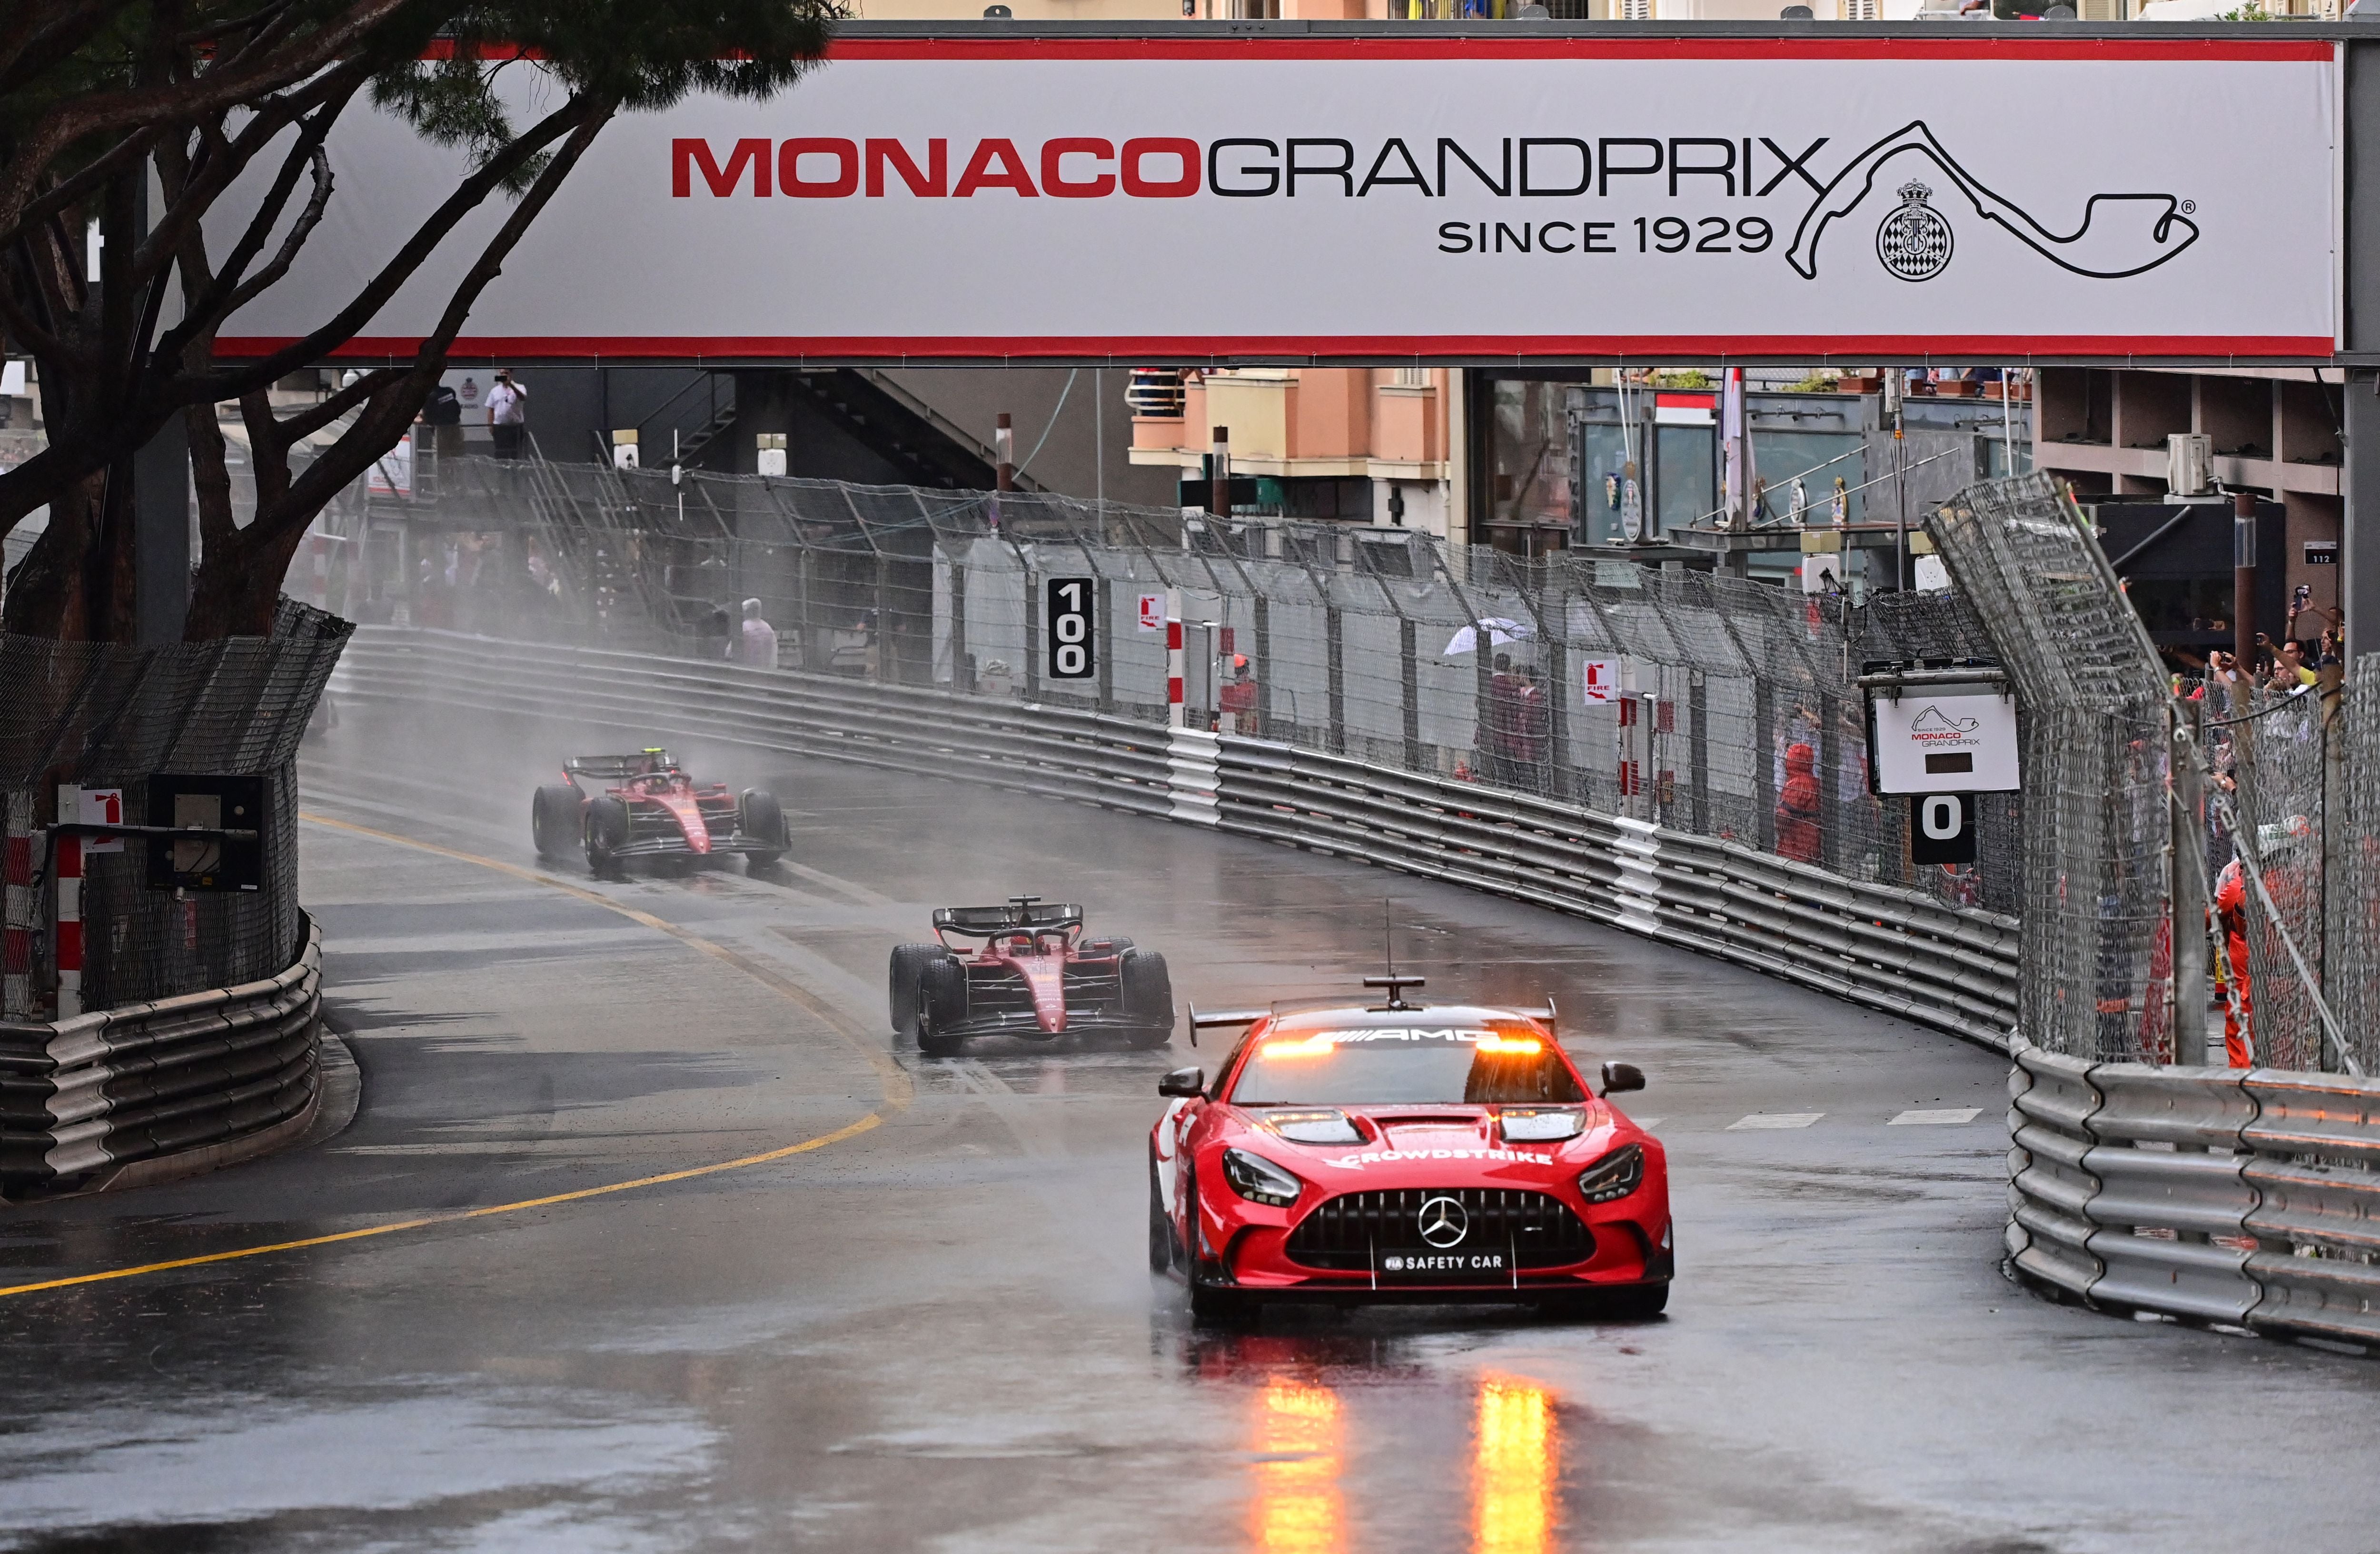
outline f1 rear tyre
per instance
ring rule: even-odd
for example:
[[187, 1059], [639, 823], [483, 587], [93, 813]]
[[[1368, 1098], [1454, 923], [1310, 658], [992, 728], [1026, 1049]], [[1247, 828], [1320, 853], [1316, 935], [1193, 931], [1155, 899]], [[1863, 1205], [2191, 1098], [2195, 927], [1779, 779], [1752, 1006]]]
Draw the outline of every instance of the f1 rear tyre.
[[897, 1035], [913, 1038], [917, 1036], [921, 996], [921, 980], [926, 967], [931, 963], [951, 958], [951, 953], [939, 943], [897, 945], [891, 953], [889, 970], [889, 1002], [892, 1028]]
[[533, 843], [539, 858], [555, 860], [566, 855], [580, 838], [581, 796], [578, 790], [569, 785], [552, 785], [538, 787], [533, 796], [531, 819]]
[[968, 1007], [965, 969], [954, 957], [929, 961], [922, 969], [918, 983], [917, 1039], [921, 1050], [929, 1055], [951, 1055], [958, 1050]]
[[1169, 969], [1163, 956], [1157, 952], [1133, 949], [1123, 954], [1119, 971], [1123, 1009], [1133, 1028], [1128, 1043], [1135, 1049], [1149, 1049], [1168, 1044], [1175, 1014]]
[[756, 851], [746, 854], [747, 868], [765, 868], [779, 862], [789, 846], [789, 833], [778, 802], [769, 791], [755, 788], [743, 791], [739, 807], [738, 828], [747, 838], [778, 843], [774, 850]]
[[617, 866], [619, 850], [629, 841], [630, 820], [626, 805], [618, 798], [608, 795], [595, 798], [587, 805], [584, 821], [585, 854], [590, 872], [600, 876], [611, 873]]

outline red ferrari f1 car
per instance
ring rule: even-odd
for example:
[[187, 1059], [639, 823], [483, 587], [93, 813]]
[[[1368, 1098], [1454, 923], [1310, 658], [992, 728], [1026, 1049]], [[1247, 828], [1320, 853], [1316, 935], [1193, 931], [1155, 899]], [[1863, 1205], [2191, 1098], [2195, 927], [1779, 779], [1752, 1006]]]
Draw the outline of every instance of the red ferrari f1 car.
[[1001, 906], [940, 908], [932, 916], [937, 943], [899, 945], [892, 952], [889, 975], [892, 1020], [897, 1033], [914, 1037], [927, 1054], [949, 1054], [969, 1038], [1002, 1034], [1050, 1041], [1070, 1032], [1111, 1034], [1139, 1049], [1166, 1044], [1174, 1016], [1170, 974], [1163, 957], [1123, 938], [1093, 939], [1083, 936], [1084, 909], [1076, 904], [1044, 904], [1038, 897], [1020, 896]]
[[1196, 1321], [1228, 1321], [1263, 1302], [1528, 1302], [1548, 1309], [1647, 1318], [1664, 1309], [1674, 1262], [1663, 1148], [1607, 1099], [1645, 1083], [1631, 1064], [1605, 1063], [1601, 1095], [1592, 1094], [1554, 1035], [1552, 1011], [1409, 1004], [1401, 994], [1418, 978], [1366, 977], [1390, 993], [1384, 1005], [1191, 1014], [1193, 1028], [1247, 1027], [1211, 1085], [1197, 1067], [1169, 1073], [1159, 1087], [1171, 1104], [1150, 1137], [1148, 1249], [1152, 1269], [1186, 1278]]
[[[590, 870], [601, 876], [625, 859], [642, 857], [698, 859], [715, 855], [742, 854], [751, 866], [763, 867], [778, 860], [789, 847], [789, 834], [778, 802], [768, 791], [752, 787], [736, 796], [724, 784], [697, 785], [662, 747], [624, 755], [588, 756], [565, 760], [565, 783], [540, 787], [534, 795], [531, 820], [534, 844], [540, 857], [552, 859], [581, 847]], [[601, 785], [591, 795], [581, 783]]]

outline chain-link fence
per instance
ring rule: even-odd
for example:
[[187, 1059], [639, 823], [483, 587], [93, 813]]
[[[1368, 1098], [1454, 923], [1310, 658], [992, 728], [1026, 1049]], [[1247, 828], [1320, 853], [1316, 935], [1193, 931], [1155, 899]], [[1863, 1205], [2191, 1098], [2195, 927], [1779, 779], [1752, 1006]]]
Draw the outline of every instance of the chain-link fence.
[[[81, 895], [84, 1008], [97, 1010], [267, 977], [286, 968], [298, 953], [301, 929], [297, 879], [295, 753], [351, 625], [285, 599], [271, 637], [142, 648], [0, 636], [0, 783], [1, 809], [38, 823], [51, 817], [56, 784], [123, 788], [127, 824], [173, 823], [145, 813], [151, 774], [263, 775], [267, 795], [262, 886], [254, 892], [175, 894], [147, 888], [146, 848], [138, 840], [86, 858]], [[17, 844], [9, 906], [9, 965], [10, 1018], [31, 1017], [46, 1001], [45, 973], [55, 964], [47, 940], [54, 880], [30, 879], [44, 860]]]
[[[1950, 596], [1881, 595], [1863, 605], [1703, 573], [1559, 555], [1532, 561], [1478, 548], [1465, 552], [1413, 530], [1090, 504], [1045, 493], [990, 493], [468, 459], [446, 462], [436, 500], [373, 506], [363, 573], [384, 590], [357, 602], [363, 618], [714, 658], [747, 654], [743, 601], [756, 599], [776, 665], [1163, 720], [1168, 710], [1167, 611], [1184, 623], [1184, 700], [1191, 722], [1443, 777], [1512, 787], [1783, 854], [1864, 880], [1912, 887], [1949, 904], [2011, 912], [2018, 897], [2018, 807], [2012, 795], [1982, 805], [1978, 865], [1913, 868], [1906, 861], [1907, 801], [1870, 794], [1858, 675], [1868, 662], [1963, 660], [1990, 651], [1974, 611]], [[1043, 674], [1044, 589], [1067, 577], [1093, 579], [1093, 677], [1057, 682]]]
[[2155, 654], [2106, 564], [2081, 512], [2047, 476], [2032, 475], [1974, 485], [1935, 511], [1927, 525], [1960, 589], [1984, 620], [2018, 695], [2025, 826], [2021, 917], [2025, 974], [2020, 999], [2020, 1028], [2027, 1040], [2054, 1052], [2112, 1061], [2173, 1061], [2169, 695]]

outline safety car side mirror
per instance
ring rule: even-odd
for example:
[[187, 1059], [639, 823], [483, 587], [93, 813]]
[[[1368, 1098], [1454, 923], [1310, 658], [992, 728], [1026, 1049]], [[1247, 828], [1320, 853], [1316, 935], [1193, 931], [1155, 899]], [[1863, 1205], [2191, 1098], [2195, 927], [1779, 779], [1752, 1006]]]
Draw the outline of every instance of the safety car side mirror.
[[1618, 1062], [1606, 1062], [1601, 1068], [1602, 1087], [1601, 1094], [1607, 1097], [1614, 1093], [1644, 1090], [1646, 1080], [1642, 1071], [1633, 1064]]
[[1203, 1096], [1206, 1081], [1203, 1069], [1196, 1066], [1174, 1070], [1165, 1074], [1160, 1080], [1158, 1089], [1160, 1097], [1176, 1098], [1196, 1098]]

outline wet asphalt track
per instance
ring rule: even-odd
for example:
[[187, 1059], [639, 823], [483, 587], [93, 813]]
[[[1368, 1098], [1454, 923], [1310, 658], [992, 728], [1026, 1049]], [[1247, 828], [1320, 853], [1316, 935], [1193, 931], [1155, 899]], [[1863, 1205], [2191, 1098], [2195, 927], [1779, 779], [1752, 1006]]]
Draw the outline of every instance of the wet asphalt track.
[[[2380, 1364], [2049, 1306], [2000, 1279], [2004, 1064], [1954, 1040], [1587, 925], [1392, 875], [1153, 821], [838, 766], [682, 750], [700, 771], [773, 786], [796, 828], [791, 868], [606, 883], [538, 868], [527, 844], [528, 789], [552, 757], [621, 741], [519, 723], [397, 727], [351, 710], [346, 726], [307, 747], [306, 889], [326, 931], [332, 1012], [365, 1076], [359, 1114], [328, 1142], [200, 1180], [115, 1196], [0, 1209], [0, 1283], [18, 1283], [433, 1220], [333, 1244], [0, 1298], [0, 1547], [38, 1550], [645, 1549], [1884, 1550], [2373, 1549]], [[1665, 1321], [1562, 1327], [1480, 1311], [1276, 1317], [1254, 1333], [1194, 1335], [1178, 1293], [1144, 1269], [1144, 1151], [1157, 1074], [1198, 1053], [1002, 1050], [929, 1062], [885, 1035], [883, 955], [937, 904], [1020, 892], [1085, 900], [1095, 926], [1167, 951], [1180, 997], [1221, 1006], [1346, 987], [1376, 965], [1384, 894], [1435, 997], [1558, 998], [1581, 1058], [1637, 1061], [1675, 1172], [1681, 1283]], [[532, 1200], [757, 1157], [757, 1164], [560, 1203]], [[1902, 1111], [1970, 1109], [1973, 1122], [1893, 1124]]]

